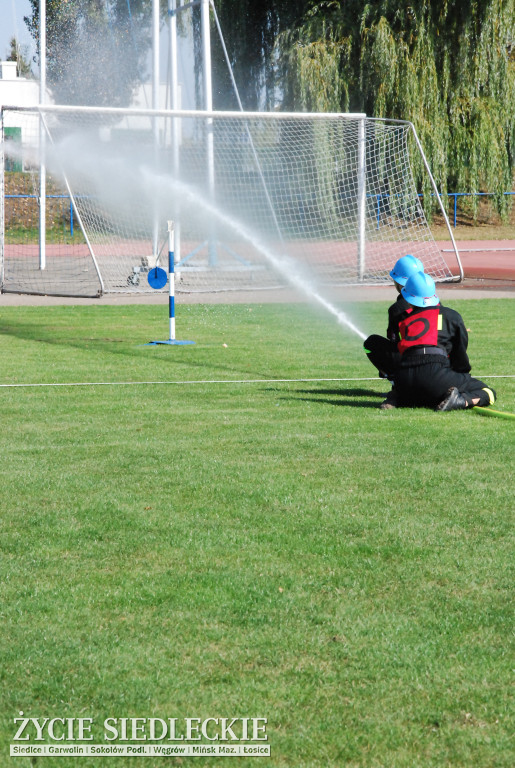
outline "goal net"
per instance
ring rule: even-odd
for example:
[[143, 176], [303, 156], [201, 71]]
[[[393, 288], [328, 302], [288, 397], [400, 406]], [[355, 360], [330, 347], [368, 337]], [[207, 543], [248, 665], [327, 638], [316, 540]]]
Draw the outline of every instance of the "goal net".
[[2, 108], [3, 181], [0, 208], [2, 232], [2, 291], [84, 296], [115, 292], [150, 291], [146, 273], [157, 266], [168, 268], [168, 221], [174, 221], [176, 291], [199, 292], [264, 289], [287, 285], [291, 271], [300, 270], [306, 279], [319, 287], [385, 283], [394, 262], [408, 252], [421, 259], [427, 272], [438, 281], [455, 279], [460, 271], [458, 252], [449, 265], [432, 236], [414, 182], [412, 168], [424, 164], [412, 124], [351, 115], [130, 110], [48, 106], [31, 109]]

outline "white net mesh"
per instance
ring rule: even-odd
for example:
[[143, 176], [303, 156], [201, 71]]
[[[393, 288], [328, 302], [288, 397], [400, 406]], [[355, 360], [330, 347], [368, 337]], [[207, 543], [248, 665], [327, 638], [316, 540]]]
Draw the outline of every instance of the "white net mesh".
[[46, 138], [47, 183], [45, 269], [40, 264], [38, 186], [40, 116], [37, 110], [3, 109], [3, 125], [21, 127], [21, 142], [5, 142], [3, 290], [51, 294], [95, 295], [104, 292], [149, 291], [146, 272], [157, 265], [168, 266], [167, 221], [175, 221], [176, 291], [258, 290], [287, 284], [289, 270], [299, 267], [310, 280], [321, 286], [389, 281], [388, 274], [395, 260], [409, 252], [422, 260], [426, 270], [437, 280], [451, 279], [452, 272], [431, 234], [416, 191], [410, 165], [410, 155], [417, 147], [410, 140], [411, 125], [348, 115], [289, 115], [229, 113], [124, 111], [46, 107], [42, 113]]

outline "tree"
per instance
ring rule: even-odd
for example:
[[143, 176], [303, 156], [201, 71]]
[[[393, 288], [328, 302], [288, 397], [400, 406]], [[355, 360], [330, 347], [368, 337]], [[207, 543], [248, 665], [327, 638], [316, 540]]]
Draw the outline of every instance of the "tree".
[[[148, 54], [150, 35], [150, 0], [47, 0], [46, 8], [47, 62], [47, 83], [56, 102], [60, 104], [102, 106], [128, 106], [134, 86], [141, 80]], [[36, 43], [39, 56], [39, 0], [31, 0], [32, 14], [24, 19], [29, 30]]]
[[[440, 189], [494, 191], [498, 211], [505, 213], [511, 199], [501, 193], [511, 189], [515, 160], [515, 0], [331, 0], [296, 2], [265, 0], [256, 4], [242, 0], [219, 0], [217, 5], [236, 78], [242, 85], [246, 109], [262, 103], [265, 107], [299, 111], [353, 111], [381, 117], [410, 120], [415, 124]], [[229, 89], [221, 68], [213, 73], [222, 97]], [[414, 169], [421, 189], [426, 177], [421, 167]]]
[[[361, 0], [313, 3], [299, 25], [282, 36], [279, 75], [284, 96], [283, 106], [292, 109], [313, 109], [363, 111], [370, 115], [409, 120], [415, 124], [437, 181], [444, 193], [447, 188], [494, 191], [498, 212], [506, 214], [510, 199], [502, 193], [511, 189], [515, 158], [515, 64], [513, 53], [515, 34], [515, 0], [384, 0], [372, 3]], [[417, 180], [422, 184], [423, 174], [420, 167]]]
[[32, 74], [30, 62], [27, 57], [28, 55], [28, 50], [27, 46], [20, 46], [15, 37], [12, 37], [10, 41], [10, 51], [7, 57], [7, 61], [13, 61], [17, 62], [17, 73], [18, 77], [27, 78], [32, 78]]
[[[244, 108], [248, 110], [265, 109], [274, 109], [276, 100], [276, 41], [281, 32], [300, 23], [304, 12], [311, 5], [309, 0], [229, 0], [217, 0], [216, 9], [234, 76]], [[215, 33], [212, 46], [214, 95], [213, 100], [216, 108], [236, 108], [236, 102], [223, 52], [217, 35]]]

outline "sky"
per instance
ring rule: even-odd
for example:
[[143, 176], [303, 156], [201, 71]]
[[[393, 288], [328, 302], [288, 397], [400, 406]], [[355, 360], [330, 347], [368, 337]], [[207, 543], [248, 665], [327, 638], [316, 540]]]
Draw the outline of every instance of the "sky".
[[10, 48], [10, 41], [13, 36], [17, 38], [21, 46], [28, 46], [28, 54], [27, 58], [31, 61], [35, 51], [35, 44], [26, 27], [22, 17], [30, 15], [31, 7], [29, 0], [0, 0], [0, 59], [5, 60], [9, 54]]

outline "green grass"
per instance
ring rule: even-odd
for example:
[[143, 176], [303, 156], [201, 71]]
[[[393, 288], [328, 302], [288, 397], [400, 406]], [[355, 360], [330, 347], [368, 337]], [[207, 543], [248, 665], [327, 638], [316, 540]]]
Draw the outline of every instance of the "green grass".
[[[151, 339], [168, 337], [165, 306], [12, 308], [0, 309], [1, 384], [159, 381], [216, 383], [1, 388], [2, 433], [0, 452], [3, 480], [0, 525], [0, 768], [13, 762], [7, 755], [19, 711], [34, 717], [91, 717], [100, 725], [106, 717], [267, 717], [271, 756], [265, 765], [409, 768], [507, 768], [513, 764], [510, 686], [511, 589], [514, 428], [511, 421], [462, 412], [439, 414], [423, 410], [378, 410], [385, 384], [375, 378], [356, 337], [337, 326], [330, 317], [303, 305], [178, 306], [178, 337], [197, 341], [192, 347], [139, 346]], [[515, 303], [509, 300], [454, 301], [469, 327], [472, 368], [498, 391], [496, 409], [515, 412], [515, 379], [487, 377], [515, 373], [512, 333]], [[164, 766], [163, 759], [17, 758], [15, 766]], [[355, 304], [348, 312], [365, 332], [385, 332], [387, 303]], [[254, 758], [167, 758], [166, 765], [256, 765]], [[333, 379], [346, 381], [236, 383], [243, 379]]]
[[[79, 227], [75, 226], [73, 234], [70, 233], [70, 223], [65, 221], [61, 223], [55, 224], [47, 229], [46, 237], [47, 243], [82, 244], [86, 242], [82, 233]], [[11, 244], [35, 244], [39, 243], [39, 226], [29, 226], [15, 223], [10, 225], [6, 235], [5, 242]]]

